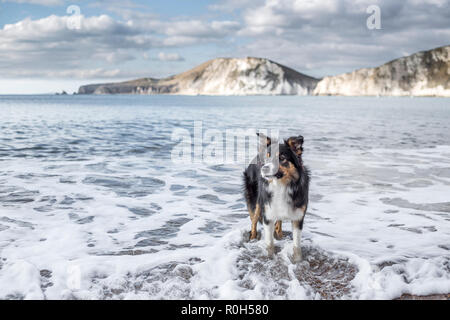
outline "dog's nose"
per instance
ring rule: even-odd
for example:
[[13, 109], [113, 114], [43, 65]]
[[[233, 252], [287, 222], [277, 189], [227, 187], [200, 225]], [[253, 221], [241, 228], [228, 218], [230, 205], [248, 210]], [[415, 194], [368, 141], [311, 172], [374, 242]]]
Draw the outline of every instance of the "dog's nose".
[[262, 167], [262, 170], [263, 174], [270, 174], [271, 170], [270, 166], [266, 165]]
[[261, 174], [264, 176], [270, 176], [274, 174], [274, 165], [271, 163], [266, 163], [261, 169]]

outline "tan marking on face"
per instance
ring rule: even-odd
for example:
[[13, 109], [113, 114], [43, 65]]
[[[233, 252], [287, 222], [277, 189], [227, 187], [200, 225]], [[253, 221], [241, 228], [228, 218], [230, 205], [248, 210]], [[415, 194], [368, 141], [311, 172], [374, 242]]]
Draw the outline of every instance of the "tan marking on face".
[[[271, 158], [271, 154], [268, 152], [266, 155], [267, 158]], [[278, 151], [275, 155], [275, 157], [279, 157], [279, 153]]]
[[280, 180], [283, 184], [287, 184], [292, 181], [298, 180], [299, 176], [298, 172], [294, 165], [290, 162], [288, 162], [288, 167], [280, 166], [279, 169], [283, 174], [283, 176]]

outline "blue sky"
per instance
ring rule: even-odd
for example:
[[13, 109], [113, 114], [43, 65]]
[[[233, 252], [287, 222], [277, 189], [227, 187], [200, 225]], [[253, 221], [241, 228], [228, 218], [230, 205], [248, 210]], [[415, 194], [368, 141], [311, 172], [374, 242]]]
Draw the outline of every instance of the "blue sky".
[[[219, 57], [234, 57], [257, 56], [271, 59], [309, 75], [319, 77], [351, 71], [358, 68], [375, 66], [399, 57], [450, 43], [450, 19], [449, 0], [410, 0], [400, 1], [378, 0], [181, 0], [148, 1], [128, 0], [91, 1], [75, 0], [0, 0], [0, 94], [13, 93], [39, 93], [61, 91], [73, 92], [82, 84], [106, 81], [110, 82], [143, 77], [164, 77], [187, 70], [207, 60]], [[381, 29], [369, 29], [366, 21], [371, 15], [366, 8], [374, 4], [380, 8]], [[67, 13], [67, 8], [72, 5], [79, 7], [81, 15], [77, 17]]]

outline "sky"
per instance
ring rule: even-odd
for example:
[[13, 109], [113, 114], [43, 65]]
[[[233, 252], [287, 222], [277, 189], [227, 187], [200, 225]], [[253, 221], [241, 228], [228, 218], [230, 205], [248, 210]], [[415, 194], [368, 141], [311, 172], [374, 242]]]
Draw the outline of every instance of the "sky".
[[346, 72], [365, 67], [374, 67], [405, 55], [450, 44], [450, 0], [210, 0], [147, 0], [110, 0], [106, 1], [62, 0], [0, 0], [0, 94], [30, 94], [35, 93], [74, 92], [83, 84], [120, 81], [144, 77], [162, 78], [185, 71], [208, 60], [220, 57], [242, 57], [253, 56], [271, 59], [305, 74], [319, 78]]

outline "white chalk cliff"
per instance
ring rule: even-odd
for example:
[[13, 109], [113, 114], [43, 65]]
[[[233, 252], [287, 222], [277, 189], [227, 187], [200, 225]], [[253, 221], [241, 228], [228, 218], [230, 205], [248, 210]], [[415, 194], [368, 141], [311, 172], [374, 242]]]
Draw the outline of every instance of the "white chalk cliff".
[[319, 80], [308, 76], [269, 60], [260, 58], [245, 58], [241, 59], [231, 58], [219, 58], [204, 63], [189, 71], [164, 79], [157, 79], [147, 78], [118, 83], [88, 85], [80, 87], [78, 94], [167, 94], [190, 95], [307, 95], [312, 93]]
[[450, 97], [450, 46], [446, 46], [427, 51], [419, 52], [409, 56], [394, 60], [376, 68], [367, 68], [354, 71], [350, 73], [327, 77], [323, 78], [317, 85], [314, 91], [314, 95], [333, 95], [356, 96], [433, 96]]
[[409, 56], [394, 60], [376, 68], [366, 68], [340, 75], [326, 77], [320, 80], [303, 74], [272, 61], [260, 58], [220, 58], [209, 61], [186, 72], [170, 77], [162, 79], [145, 78], [118, 83], [96, 84], [80, 86], [78, 94], [167, 94], [190, 95], [331, 95], [358, 96], [433, 96], [450, 97], [450, 45], [417, 53]]

